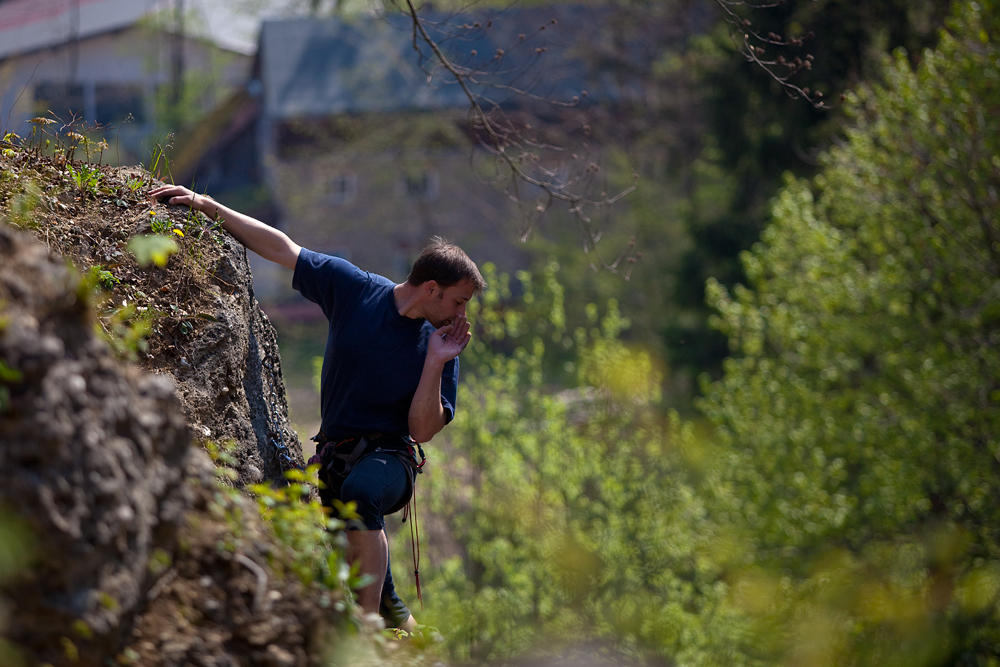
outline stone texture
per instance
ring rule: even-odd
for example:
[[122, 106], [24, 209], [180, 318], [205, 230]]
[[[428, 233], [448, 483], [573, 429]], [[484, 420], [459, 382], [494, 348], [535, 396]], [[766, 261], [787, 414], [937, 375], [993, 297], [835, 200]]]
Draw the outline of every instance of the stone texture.
[[0, 358], [13, 374], [4, 384], [10, 396], [0, 418], [0, 497], [2, 504], [30, 523], [39, 546], [39, 560], [29, 575], [9, 592], [15, 608], [10, 618], [10, 638], [32, 650], [39, 660], [58, 664], [67, 657], [66, 641], [74, 643], [82, 664], [98, 663], [128, 633], [144, 592], [150, 557], [155, 548], [170, 548], [192, 498], [183, 478], [191, 451], [190, 436], [169, 376], [146, 375], [118, 363], [94, 332], [94, 318], [75, 274], [41, 245], [0, 226]]

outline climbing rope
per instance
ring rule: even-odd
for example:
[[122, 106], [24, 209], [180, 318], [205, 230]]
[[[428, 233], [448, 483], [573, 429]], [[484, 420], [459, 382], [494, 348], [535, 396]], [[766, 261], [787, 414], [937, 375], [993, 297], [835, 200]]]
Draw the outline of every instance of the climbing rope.
[[416, 512], [416, 487], [414, 487], [413, 495], [405, 507], [402, 521], [405, 522], [410, 518], [411, 542], [411, 549], [414, 565], [414, 571], [415, 582], [418, 600], [423, 612], [422, 594], [419, 574], [420, 554], [419, 529]]
[[279, 416], [278, 404], [279, 405], [275, 379], [277, 371], [270, 349], [266, 349], [264, 357], [261, 363], [265, 370], [266, 382], [269, 393], [265, 398], [267, 412], [269, 417], [269, 442], [274, 451], [276, 456], [283, 464], [284, 469], [294, 468], [294, 461], [284, 440], [284, 422]]
[[[404, 524], [410, 518], [411, 542], [411, 552], [413, 557], [415, 582], [418, 599], [423, 612], [422, 594], [419, 574], [420, 556], [419, 528], [416, 511], [416, 479], [414, 479], [412, 495], [405, 508], [402, 520]], [[426, 458], [420, 444], [411, 438], [410, 452], [416, 464], [416, 473], [423, 473], [422, 469], [426, 462]], [[419, 461], [414, 453], [414, 445], [419, 455]]]

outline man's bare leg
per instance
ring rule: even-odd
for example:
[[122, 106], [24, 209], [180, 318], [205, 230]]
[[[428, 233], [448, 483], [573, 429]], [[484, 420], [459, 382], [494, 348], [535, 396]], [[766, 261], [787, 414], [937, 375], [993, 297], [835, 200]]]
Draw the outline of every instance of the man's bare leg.
[[370, 575], [375, 579], [370, 584], [358, 590], [358, 601], [363, 610], [367, 613], [379, 614], [380, 598], [388, 563], [388, 544], [386, 534], [381, 530], [347, 530], [348, 544], [347, 558], [350, 563], [359, 562], [361, 574]]

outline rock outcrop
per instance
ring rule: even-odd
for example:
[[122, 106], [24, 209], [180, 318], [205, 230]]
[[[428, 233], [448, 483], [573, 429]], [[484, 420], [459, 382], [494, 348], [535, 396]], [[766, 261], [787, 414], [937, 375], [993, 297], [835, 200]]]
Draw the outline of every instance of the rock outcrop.
[[170, 376], [144, 374], [120, 364], [94, 332], [94, 316], [78, 275], [39, 244], [0, 225], [0, 358], [5, 366], [4, 407], [0, 417], [0, 495], [3, 505], [29, 523], [37, 540], [39, 559], [29, 575], [10, 592], [15, 603], [10, 638], [32, 651], [39, 661], [57, 664], [76, 654], [83, 664], [100, 662], [128, 632], [144, 595], [149, 563], [155, 549], [172, 550], [176, 534], [193, 499], [183, 480], [191, 453], [190, 436]]
[[202, 308], [208, 311], [198, 318], [197, 328], [173, 349], [145, 362], [149, 367], [169, 372], [176, 378], [180, 397], [196, 438], [235, 443], [236, 466], [241, 484], [282, 480], [285, 470], [304, 466], [301, 445], [289, 422], [287, 400], [281, 372], [279, 351], [274, 329], [254, 298], [252, 275], [244, 247], [220, 229], [213, 249], [219, 253], [207, 267], [209, 282], [202, 291]]
[[[300, 442], [289, 424], [275, 332], [255, 301], [246, 250], [221, 229], [193, 224], [186, 211], [126, 196], [125, 177], [105, 168], [105, 178], [116, 183], [123, 199], [39, 195], [33, 221], [36, 238], [0, 223], [0, 510], [26, 522], [35, 536], [37, 560], [26, 575], [3, 586], [9, 614], [0, 613], [0, 631], [16, 644], [30, 664], [73, 665], [140, 664], [146, 666], [214, 665], [304, 667], [316, 661], [324, 628], [343, 615], [342, 593], [302, 583], [296, 575], [270, 564], [282, 561], [282, 548], [260, 524], [256, 508], [244, 495], [218, 487], [214, 465], [200, 445], [210, 441], [231, 449], [236, 487], [260, 481], [282, 481], [285, 470], [303, 466]], [[108, 308], [127, 304], [157, 315], [148, 344], [135, 349], [135, 364], [119, 361], [96, 329], [108, 326]], [[140, 268], [125, 248], [129, 238], [146, 231], [155, 215], [187, 224], [178, 253], [163, 267]], [[11, 169], [58, 176], [58, 170], [26, 157]], [[81, 276], [92, 265], [107, 271], [102, 292]]]

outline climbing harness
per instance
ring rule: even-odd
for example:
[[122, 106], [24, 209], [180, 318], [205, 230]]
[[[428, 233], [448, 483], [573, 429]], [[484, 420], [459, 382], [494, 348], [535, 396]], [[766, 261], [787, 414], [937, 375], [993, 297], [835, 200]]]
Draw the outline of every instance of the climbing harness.
[[[376, 452], [381, 452], [394, 456], [409, 469], [410, 492], [407, 497], [407, 503], [412, 495], [416, 475], [422, 473], [422, 468], [426, 460], [422, 448], [410, 438], [397, 435], [389, 435], [378, 432], [333, 442], [321, 431], [311, 439], [317, 443], [316, 453], [308, 460], [307, 465], [320, 464], [319, 476], [325, 487], [320, 489], [320, 497], [325, 505], [331, 505], [331, 500], [339, 498], [343, 482], [357, 463], [367, 455]], [[398, 505], [385, 510], [384, 515], [392, 514], [402, 509], [406, 505]], [[420, 459], [416, 458], [419, 451]]]

